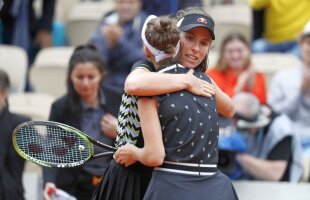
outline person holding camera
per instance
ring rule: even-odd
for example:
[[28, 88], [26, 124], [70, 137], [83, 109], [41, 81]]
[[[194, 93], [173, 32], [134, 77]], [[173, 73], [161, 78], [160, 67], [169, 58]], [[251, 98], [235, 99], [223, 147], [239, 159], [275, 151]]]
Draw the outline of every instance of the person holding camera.
[[104, 81], [107, 85], [116, 87], [122, 91], [123, 91], [125, 80], [130, 72], [131, 68], [136, 61], [144, 59], [144, 54], [142, 48], [142, 41], [140, 35], [143, 24], [147, 16], [142, 10], [142, 0], [115, 0], [115, 9], [105, 15], [95, 31], [89, 39], [89, 43], [93, 45], [98, 49], [105, 64], [108, 70], [108, 74]]
[[303, 171], [302, 164], [301, 153], [300, 155], [301, 148], [293, 131], [289, 117], [284, 114], [279, 115], [273, 112], [267, 107], [261, 106], [257, 98], [252, 94], [243, 92], [239, 92], [232, 98], [235, 105], [236, 114], [233, 119], [233, 123], [237, 131], [245, 141], [246, 145], [243, 150], [235, 153], [235, 167], [239, 166], [242, 171], [242, 175], [238, 178], [252, 180], [285, 181], [298, 182], [300, 179]]

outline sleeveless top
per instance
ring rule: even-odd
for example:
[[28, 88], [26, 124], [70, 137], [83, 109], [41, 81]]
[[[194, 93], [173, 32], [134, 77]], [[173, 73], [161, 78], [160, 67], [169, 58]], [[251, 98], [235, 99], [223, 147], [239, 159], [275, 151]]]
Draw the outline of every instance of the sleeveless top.
[[[125, 91], [122, 97], [121, 104], [118, 116], [117, 135], [115, 142], [115, 146], [118, 148], [126, 144], [126, 143], [130, 143], [137, 146], [138, 147], [143, 147], [144, 141], [143, 143], [143, 138], [141, 130], [140, 121], [140, 119], [138, 115], [138, 106], [137, 104], [138, 100], [138, 96], [127, 94]], [[139, 68], [143, 68], [148, 71], [152, 72], [156, 71], [155, 70], [153, 66], [152, 63], [149, 62], [145, 60], [141, 61], [139, 61], [134, 64], [131, 71], [135, 71], [134, 70]]]
[[[219, 118], [214, 96], [209, 98], [201, 96], [196, 96], [185, 90], [175, 92], [159, 96], [158, 95], [159, 117], [162, 128], [166, 156], [165, 161], [181, 162], [207, 164], [217, 164], [218, 160], [218, 142], [219, 124], [218, 122]], [[172, 73], [176, 74], [181, 73], [187, 73], [188, 69], [184, 68], [182, 65], [176, 64], [159, 71], [161, 73]], [[193, 74], [199, 78], [211, 82], [210, 78], [205, 74], [197, 70]]]

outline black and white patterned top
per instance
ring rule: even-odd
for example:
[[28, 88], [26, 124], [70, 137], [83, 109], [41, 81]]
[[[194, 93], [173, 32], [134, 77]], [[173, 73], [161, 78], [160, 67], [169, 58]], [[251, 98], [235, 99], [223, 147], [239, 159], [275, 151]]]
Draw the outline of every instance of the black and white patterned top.
[[[217, 164], [218, 160], [218, 137], [219, 125], [218, 120], [219, 118], [214, 96], [209, 98], [200, 96], [196, 96], [185, 90], [182, 90], [177, 92], [171, 93], [164, 95], [158, 96], [159, 115], [160, 121], [162, 127], [165, 150], [166, 154], [165, 161], [181, 162], [207, 164]], [[158, 71], [162, 73], [185, 73], [189, 70], [178, 64], [177, 64]], [[211, 82], [210, 78], [202, 72], [196, 71], [195, 70], [194, 75], [206, 81]]]
[[[130, 143], [135, 145], [139, 147], [143, 147], [144, 141], [143, 143], [143, 138], [141, 130], [140, 121], [140, 119], [138, 115], [138, 107], [137, 103], [138, 101], [138, 97], [134, 95], [130, 95], [125, 92], [123, 93], [122, 99], [120, 108], [118, 116], [117, 135], [115, 142], [115, 145], [117, 148], [126, 144], [126, 143]], [[152, 64], [145, 60], [141, 61], [139, 61], [134, 64], [132, 68], [132, 71], [139, 68], [143, 68], [148, 71], [152, 71], [151, 72], [155, 71]]]

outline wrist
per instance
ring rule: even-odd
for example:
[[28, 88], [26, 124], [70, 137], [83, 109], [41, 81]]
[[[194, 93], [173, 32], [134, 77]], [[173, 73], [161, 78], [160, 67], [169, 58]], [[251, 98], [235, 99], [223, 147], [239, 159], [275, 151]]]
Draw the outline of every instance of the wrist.
[[130, 152], [131, 152], [131, 158], [136, 161], [140, 161], [142, 156], [142, 154], [141, 156], [142, 152], [141, 149], [134, 146], [133, 147]]
[[191, 82], [192, 84], [192, 79], [186, 74], [182, 74], [183, 77], [181, 77], [182, 83], [183, 89], [190, 90], [191, 86], [192, 88]]

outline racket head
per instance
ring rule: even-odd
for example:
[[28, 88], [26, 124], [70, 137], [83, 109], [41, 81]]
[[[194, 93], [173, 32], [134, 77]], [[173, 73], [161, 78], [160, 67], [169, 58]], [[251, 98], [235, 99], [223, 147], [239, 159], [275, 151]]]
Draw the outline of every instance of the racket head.
[[19, 125], [14, 129], [12, 137], [13, 141], [13, 145], [17, 153], [23, 158], [41, 166], [63, 168], [75, 167], [83, 164], [94, 155], [93, 145], [83, 133], [77, 129], [67, 125], [50, 121], [28, 121]]

